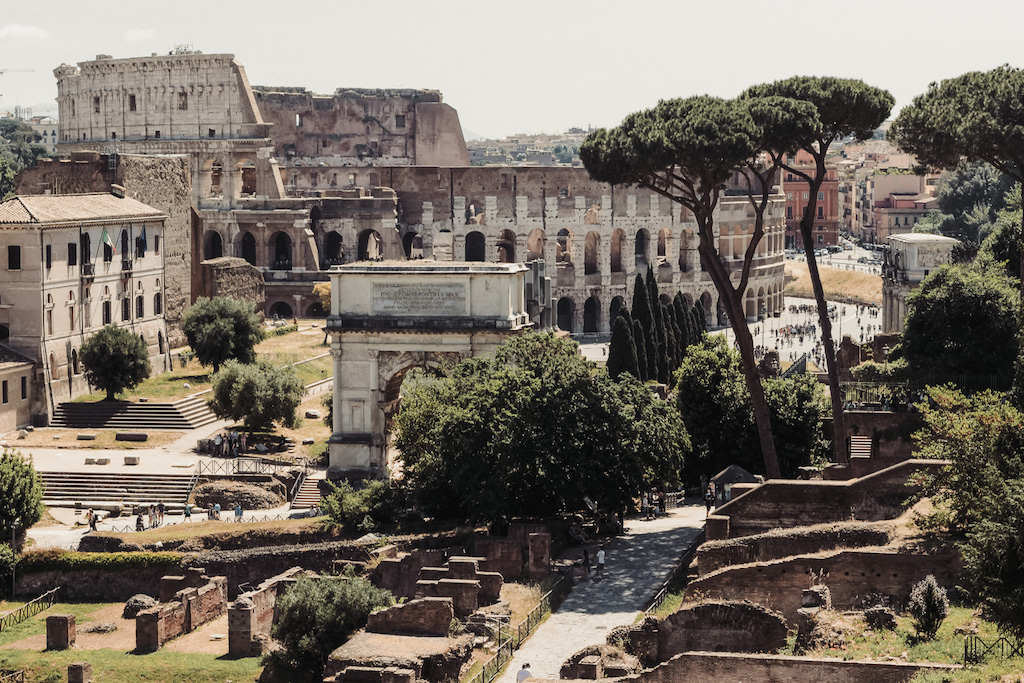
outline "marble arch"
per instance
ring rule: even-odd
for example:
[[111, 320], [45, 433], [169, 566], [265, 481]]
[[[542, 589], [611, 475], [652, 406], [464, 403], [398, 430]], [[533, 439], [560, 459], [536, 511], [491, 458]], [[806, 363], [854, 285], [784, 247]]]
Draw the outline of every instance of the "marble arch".
[[506, 339], [532, 327], [526, 307], [525, 290], [529, 269], [520, 263], [382, 261], [336, 265], [328, 272], [332, 285], [331, 309], [326, 328], [330, 335], [334, 371], [332, 436], [329, 441], [329, 465], [338, 475], [352, 478], [387, 477], [390, 470], [387, 448], [388, 428], [401, 399], [401, 384], [410, 369], [444, 366], [473, 356], [491, 353]]

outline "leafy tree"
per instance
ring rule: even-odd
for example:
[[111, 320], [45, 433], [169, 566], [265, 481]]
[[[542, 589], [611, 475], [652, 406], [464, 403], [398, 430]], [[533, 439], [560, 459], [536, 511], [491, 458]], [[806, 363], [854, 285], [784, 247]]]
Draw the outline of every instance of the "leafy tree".
[[339, 527], [347, 531], [370, 532], [380, 524], [397, 522], [400, 510], [405, 506], [406, 491], [398, 482], [374, 480], [365, 482], [361, 488], [357, 489], [345, 479], [335, 485], [331, 494], [323, 498], [321, 506], [329, 519], [329, 525]]
[[229, 359], [220, 370], [214, 375], [210, 408], [220, 417], [235, 420], [244, 420], [246, 429], [250, 431], [269, 429], [276, 422], [288, 427], [294, 427], [297, 422], [296, 410], [305, 393], [304, 387], [291, 366], [277, 367], [265, 361], [261, 361], [257, 364], [244, 364]]
[[321, 282], [314, 285], [313, 292], [319, 299], [321, 306], [324, 311], [331, 312], [331, 285], [330, 280], [326, 282]]
[[982, 244], [980, 251], [991, 256], [993, 261], [1005, 264], [1005, 269], [1011, 277], [1017, 277], [1020, 272], [1021, 218], [1021, 201], [1020, 188], [1010, 191], [1005, 200], [1005, 209], [999, 212], [995, 225]]
[[[1024, 181], [1024, 100], [1019, 96], [1024, 89], [1024, 71], [1005, 65], [989, 71], [975, 71], [931, 85], [925, 93], [917, 96], [909, 106], [903, 108], [889, 131], [889, 137], [903, 149], [915, 155], [919, 164], [930, 169], [953, 168], [963, 160], [986, 162], [1018, 184]], [[1024, 292], [1024, 261], [1020, 261], [1020, 286]]]
[[[13, 548], [7, 542], [0, 545], [0, 587], [0, 591], [4, 591], [11, 586], [11, 577], [16, 565], [16, 554]], [[13, 594], [10, 599], [13, 599]]]
[[637, 351], [632, 332], [632, 327], [628, 309], [622, 308], [614, 322], [606, 368], [608, 373], [613, 379], [617, 379], [621, 373], [628, 373], [639, 380], [639, 373]]
[[833, 422], [833, 446], [837, 463], [845, 463], [848, 459], [843, 398], [839, 380], [835, 348], [827, 306], [814, 251], [815, 247], [813, 236], [817, 207], [818, 193], [828, 174], [825, 159], [831, 144], [841, 138], [870, 139], [874, 132], [887, 117], [895, 101], [888, 91], [870, 86], [859, 80], [828, 77], [795, 77], [771, 83], [755, 86], [747, 90], [743, 97], [756, 99], [773, 98], [786, 98], [814, 105], [816, 129], [809, 137], [806, 129], [780, 126], [773, 148], [784, 152], [796, 147], [809, 154], [814, 159], [815, 171], [808, 173], [786, 162], [780, 164], [781, 168], [803, 179], [807, 184], [809, 200], [800, 221], [800, 232], [819, 317], [819, 324], [828, 373]]
[[1019, 638], [1024, 637], [1024, 414], [1006, 401], [1005, 394], [984, 391], [969, 397], [949, 385], [928, 388], [928, 402], [922, 405], [925, 425], [915, 436], [920, 457], [946, 460], [950, 463], [934, 474], [923, 477], [923, 495], [928, 496], [954, 535], [965, 562], [964, 578], [969, 591], [980, 601], [989, 617], [1003, 630]]
[[575, 343], [547, 334], [529, 334], [509, 340], [498, 349], [493, 358], [472, 358], [452, 368], [445, 376], [416, 382], [403, 396], [403, 407], [395, 419], [396, 442], [411, 491], [429, 514], [484, 520], [500, 520], [520, 516], [538, 516], [581, 507], [587, 495], [608, 510], [618, 510], [650, 484], [676, 481], [690, 443], [677, 413], [626, 372], [615, 381], [580, 357]]
[[0, 155], [0, 201], [5, 201], [15, 195], [15, 184], [16, 172], [11, 161]]
[[13, 118], [0, 119], [0, 155], [9, 159], [16, 173], [34, 165], [38, 159], [47, 155], [45, 146], [38, 144], [43, 137], [27, 123]]
[[80, 356], [84, 369], [84, 373], [89, 384], [107, 392], [106, 400], [114, 400], [117, 393], [135, 387], [150, 375], [151, 369], [145, 342], [129, 330], [112, 324], [106, 326], [88, 338], [82, 346]]
[[809, 120], [809, 107], [776, 97], [771, 106], [762, 103], [754, 105], [705, 96], [662, 101], [654, 108], [627, 116], [615, 130], [599, 129], [589, 135], [579, 153], [592, 178], [614, 184], [638, 184], [688, 208], [693, 213], [699, 233], [698, 252], [727, 310], [742, 353], [744, 373], [753, 401], [753, 408], [767, 471], [778, 477], [778, 465], [771, 433], [771, 425], [753, 354], [753, 342], [745, 321], [743, 302], [757, 245], [763, 236], [763, 221], [758, 219], [737, 283], [733, 282], [732, 271], [719, 254], [714, 236], [714, 214], [724, 188], [737, 171], [760, 168], [756, 161], [767, 144], [782, 138], [780, 133], [784, 128], [792, 139], [801, 139], [806, 133], [802, 122]]
[[182, 330], [201, 364], [212, 365], [215, 373], [229, 358], [244, 363], [252, 363], [256, 360], [255, 346], [266, 337], [253, 305], [230, 297], [200, 298], [185, 311], [182, 320]]
[[394, 599], [390, 592], [374, 587], [367, 579], [350, 574], [339, 578], [322, 577], [316, 581], [302, 576], [278, 598], [275, 609], [278, 616], [272, 628], [272, 635], [283, 647], [265, 656], [264, 660], [279, 679], [307, 683], [318, 683], [323, 677], [323, 672], [329, 655], [367, 622], [370, 612], [393, 605]]
[[[694, 458], [701, 472], [710, 476], [732, 464], [737, 464], [753, 472], [763, 473], [763, 459], [759, 457], [756, 427], [752, 418], [749, 395], [744, 382], [738, 353], [728, 347], [723, 338], [705, 336], [702, 342], [689, 348], [676, 375], [676, 405], [691, 436]], [[824, 460], [827, 447], [821, 436], [826, 412], [822, 389], [814, 377], [807, 375], [791, 379], [767, 379], [764, 383], [782, 475], [788, 477], [797, 475], [799, 467]]]
[[1018, 295], [1010, 280], [1000, 269], [983, 259], [972, 265], [946, 265], [931, 273], [908, 298], [902, 350], [912, 376], [924, 379], [930, 376], [945, 381], [964, 375], [1010, 375], [1017, 353], [1016, 334], [1020, 327]]
[[16, 451], [4, 447], [0, 455], [0, 533], [5, 539], [10, 539], [14, 520], [19, 519], [19, 529], [27, 529], [40, 520], [44, 509], [42, 503], [43, 485], [31, 462]]

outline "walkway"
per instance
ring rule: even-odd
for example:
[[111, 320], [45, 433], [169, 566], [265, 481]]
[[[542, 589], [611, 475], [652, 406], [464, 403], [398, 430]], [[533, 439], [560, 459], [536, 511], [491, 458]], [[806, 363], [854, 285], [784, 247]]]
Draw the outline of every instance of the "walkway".
[[[606, 634], [616, 626], [632, 623], [647, 601], [652, 598], [688, 546], [699, 534], [704, 525], [705, 509], [702, 503], [673, 509], [667, 516], [651, 521], [627, 520], [628, 533], [611, 541], [607, 547], [606, 575], [602, 581], [587, 580], [579, 583], [556, 612], [549, 617], [515, 654], [502, 676], [497, 679], [501, 683], [514, 683], [516, 675], [524, 663], [530, 663], [533, 677], [557, 679], [561, 665], [571, 655], [586, 646], [604, 643]], [[562, 557], [580, 559], [580, 549], [572, 549]], [[595, 548], [590, 550], [592, 559], [596, 553]]]

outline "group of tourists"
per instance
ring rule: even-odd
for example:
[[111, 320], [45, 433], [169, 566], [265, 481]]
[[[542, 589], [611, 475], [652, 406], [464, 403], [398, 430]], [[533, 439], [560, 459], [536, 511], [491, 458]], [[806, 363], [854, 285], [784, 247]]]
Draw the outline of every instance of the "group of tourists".
[[216, 457], [226, 457], [235, 458], [240, 454], [244, 454], [247, 449], [247, 436], [245, 432], [240, 433], [237, 431], [233, 430], [222, 434], [218, 433], [214, 438], [213, 443], [213, 455]]
[[146, 506], [140, 509], [136, 518], [136, 531], [141, 531], [158, 527], [164, 523], [166, 507], [162, 501], [157, 504]]

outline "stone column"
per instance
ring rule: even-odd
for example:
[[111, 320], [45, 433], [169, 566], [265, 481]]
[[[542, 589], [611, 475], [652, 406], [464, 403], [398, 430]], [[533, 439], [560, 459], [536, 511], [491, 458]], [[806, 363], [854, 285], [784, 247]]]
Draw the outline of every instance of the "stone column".
[[76, 640], [76, 616], [67, 614], [54, 614], [46, 617], [46, 650], [65, 650], [75, 646]]

